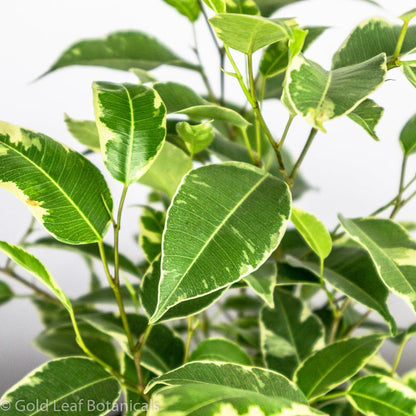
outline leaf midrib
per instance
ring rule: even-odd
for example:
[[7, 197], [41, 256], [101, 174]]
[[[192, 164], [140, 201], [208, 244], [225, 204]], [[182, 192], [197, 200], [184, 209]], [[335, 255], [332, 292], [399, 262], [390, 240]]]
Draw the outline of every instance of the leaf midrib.
[[[246, 194], [235, 206], [225, 218], [217, 227], [208, 239], [206, 243], [202, 247], [191, 263], [181, 277], [173, 289], [172, 289], [170, 294], [161, 304], [157, 306], [157, 311], [161, 311], [161, 307], [165, 307], [168, 302], [191, 269], [207, 247], [218, 233], [231, 217], [249, 197], [269, 176], [265, 174]], [[162, 273], [161, 284], [163, 280], [163, 268]], [[177, 304], [173, 304], [171, 307], [175, 306]], [[157, 313], [156, 316], [160, 315], [160, 313]], [[166, 226], [165, 230], [168, 228]], [[166, 221], [167, 223], [168, 217]], [[163, 258], [162, 261], [163, 264]]]
[[355, 396], [366, 399], [370, 401], [376, 402], [376, 403], [384, 405], [389, 408], [399, 412], [406, 416], [411, 416], [410, 414], [406, 412], [407, 413], [404, 412], [399, 408], [391, 405], [387, 402], [385, 402], [381, 400], [379, 400], [372, 396], [368, 396], [364, 394], [356, 392], [350, 391], [347, 394], [353, 397]]
[[313, 398], [313, 394], [316, 390], [316, 389], [328, 375], [342, 363], [351, 355], [357, 351], [358, 350], [366, 346], [374, 341], [375, 340], [371, 339], [367, 343], [359, 345], [353, 349], [348, 352], [348, 354], [344, 355], [341, 360], [340, 360], [333, 365], [333, 366], [329, 367], [328, 371], [321, 377], [316, 382], [309, 391], [310, 392], [306, 395], [308, 399]]
[[98, 238], [98, 242], [102, 240], [101, 236], [97, 229], [94, 227], [90, 221], [75, 203], [57, 182], [42, 168], [21, 152], [17, 150], [17, 149], [2, 141], [1, 144], [5, 146], [19, 155], [26, 160], [31, 164], [47, 178], [60, 190], [62, 194], [75, 209], [81, 217], [88, 225], [93, 232]]
[[124, 86], [126, 85], [122, 84], [121, 85], [126, 94], [129, 105], [130, 113], [130, 129], [128, 149], [128, 153], [126, 171], [126, 183], [129, 184], [130, 182], [131, 167], [133, 154], [133, 147], [135, 130], [134, 115], [134, 108], [132, 99], [129, 90]]

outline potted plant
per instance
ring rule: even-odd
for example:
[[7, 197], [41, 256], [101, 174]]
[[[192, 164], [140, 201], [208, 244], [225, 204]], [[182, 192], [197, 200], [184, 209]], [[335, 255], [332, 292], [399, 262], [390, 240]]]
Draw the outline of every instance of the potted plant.
[[[327, 28], [300, 26], [294, 18], [270, 18], [275, 11], [297, 0], [165, 0], [192, 23], [205, 19], [221, 63], [219, 96], [202, 64], [201, 51], [195, 43], [195, 62], [186, 61], [155, 38], [138, 31], [112, 33], [107, 38], [82, 40], [66, 50], [47, 73], [73, 65], [101, 66], [136, 73], [138, 83], [94, 82], [93, 87], [95, 121], [65, 119], [68, 129], [88, 150], [82, 155], [43, 134], [4, 122], [0, 122], [0, 185], [25, 203], [35, 219], [17, 246], [1, 240], [0, 249], [8, 258], [0, 273], [29, 287], [45, 328], [34, 342], [53, 359], [35, 370], [1, 397], [0, 415], [104, 415], [114, 411], [126, 415], [356, 415], [416, 415], [416, 371], [399, 376], [397, 370], [404, 347], [416, 332], [416, 326], [399, 329], [386, 301], [392, 292], [416, 308], [416, 241], [410, 236], [415, 224], [396, 222], [396, 215], [415, 195], [416, 176], [409, 179], [409, 160], [416, 151], [416, 116], [405, 125], [399, 139], [404, 156], [397, 195], [377, 210], [354, 219], [339, 215], [339, 225], [330, 232], [317, 217], [297, 206], [297, 200], [309, 187], [299, 172], [308, 151], [331, 120], [345, 115], [377, 140], [376, 127], [384, 111], [370, 96], [385, 83], [388, 71], [398, 67], [416, 87], [416, 62], [407, 56], [416, 50], [415, 9], [392, 20], [372, 18], [358, 25], [334, 55], [330, 71], [307, 58], [307, 49]], [[91, 271], [91, 291], [78, 299], [69, 299], [43, 264], [30, 251], [35, 245], [75, 251], [87, 261]], [[151, 189], [140, 207], [138, 242], [145, 259], [138, 265], [122, 254], [120, 236], [126, 197], [137, 182]], [[150, 72], [163, 64], [199, 73], [207, 93], [201, 96], [183, 83], [157, 81]], [[287, 109], [287, 125], [273, 133], [262, 110], [265, 99], [278, 98]], [[285, 148], [295, 117], [311, 126], [302, 152], [292, 159]], [[122, 190], [120, 200], [114, 201], [104, 176], [88, 158], [91, 152], [101, 153], [107, 171]], [[397, 344], [397, 358], [389, 364], [378, 352], [388, 338]], [[246, 99], [244, 103], [230, 103], [225, 93], [226, 82], [240, 88]], [[4, 280], [0, 281], [0, 304], [14, 299], [12, 290]], [[95, 270], [99, 261], [109, 285], [101, 286]], [[32, 232], [40, 224], [48, 235], [34, 240]], [[22, 268], [38, 280], [35, 285], [21, 274]]]

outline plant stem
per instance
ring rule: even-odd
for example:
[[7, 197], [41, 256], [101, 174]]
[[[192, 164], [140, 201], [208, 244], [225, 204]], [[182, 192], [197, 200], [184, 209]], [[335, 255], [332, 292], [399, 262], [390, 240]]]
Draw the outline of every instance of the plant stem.
[[145, 331], [142, 335], [137, 345], [134, 350], [134, 358], [135, 364], [138, 369], [138, 377], [140, 389], [141, 392], [143, 392], [145, 388], [145, 386], [143, 374], [141, 366], [141, 359], [143, 351], [144, 348], [153, 328], [153, 326], [149, 324]]
[[394, 363], [392, 367], [391, 374], [391, 375], [393, 378], [397, 370], [406, 345], [409, 339], [406, 333], [403, 338], [398, 349]]
[[198, 40], [196, 30], [195, 23], [192, 24], [192, 29], [194, 41], [194, 49], [193, 49], [199, 64], [199, 72], [206, 88], [210, 101], [215, 102], [216, 102], [215, 96], [209, 80], [206, 74], [203, 66], [201, 57], [199, 51]]
[[306, 155], [307, 154], [316, 135], [318, 131], [316, 128], [312, 128], [309, 135], [306, 143], [303, 149], [299, 158], [295, 164], [293, 169], [289, 177], [290, 180], [292, 185], [302, 164]]
[[287, 181], [287, 176], [283, 159], [279, 149], [278, 148], [278, 143], [276, 143], [266, 123], [260, 110], [258, 102], [256, 96], [255, 88], [251, 89], [254, 83], [254, 79], [252, 66], [249, 61], [249, 65], [250, 91], [246, 86], [244, 82], [243, 78], [232, 56], [228, 47], [224, 46], [226, 53], [235, 73], [233, 74], [237, 79], [243, 92], [246, 97], [252, 108], [257, 121], [260, 125], [274, 150], [278, 161], [280, 171], [285, 179]]
[[38, 295], [44, 299], [48, 301], [52, 302], [56, 304], [60, 304], [60, 302], [54, 297], [47, 292], [39, 288], [34, 284], [28, 281], [24, 278], [20, 276], [16, 273], [9, 267], [3, 267], [5, 268], [0, 268], [0, 272], [10, 277], [24, 285], [32, 290]]
[[408, 28], [409, 24], [409, 21], [405, 21], [402, 27], [398, 40], [395, 51], [392, 58], [391, 59], [388, 63], [388, 69], [394, 68], [395, 67], [399, 65], [398, 60], [403, 44]]
[[359, 320], [345, 333], [343, 337], [344, 339], [347, 338], [366, 321], [371, 314], [372, 312], [372, 310], [368, 310], [365, 314], [363, 314]]
[[247, 132], [246, 128], [241, 128], [241, 132], [243, 136], [245, 144], [249, 154], [250, 158], [253, 163], [254, 164], [258, 166], [259, 165], [259, 161], [257, 157], [254, 154], [252, 148]]
[[193, 322], [193, 318], [191, 315], [187, 320], [187, 327], [188, 333], [186, 342], [185, 346], [184, 359], [184, 364], [188, 361], [191, 343], [193, 335], [199, 323], [197, 319], [194, 324]]
[[329, 342], [332, 343], [335, 339], [342, 319], [345, 312], [345, 311], [352, 301], [351, 298], [346, 298], [341, 308], [342, 309], [336, 310], [333, 323], [332, 324], [329, 337]]
[[116, 223], [114, 226], [114, 280], [117, 287], [120, 285], [120, 281], [119, 274], [120, 270], [119, 257], [119, 237], [121, 225], [122, 212], [124, 207], [128, 189], [126, 184], [123, 189], [119, 205]]
[[390, 216], [391, 219], [394, 219], [397, 214], [402, 206], [402, 200], [405, 187], [405, 183], [406, 171], [408, 156], [404, 154], [402, 163], [400, 179], [399, 188], [398, 194], [395, 201], [394, 208]]
[[288, 121], [286, 125], [281, 139], [278, 146], [279, 151], [281, 151], [284, 143], [288, 135], [288, 133], [292, 124], [292, 123], [295, 118], [295, 116], [294, 115], [290, 115]]
[[319, 397], [313, 401], [316, 403], [331, 400], [341, 398], [347, 395], [347, 391], [343, 391], [341, 392], [334, 393]]
[[224, 48], [220, 45], [218, 41], [215, 33], [210, 23], [203, 4], [201, 0], [197, 0], [201, 9], [203, 17], [208, 27], [208, 29], [215, 45], [219, 55], [220, 65], [220, 76], [221, 92], [220, 105], [224, 105], [225, 87], [225, 75], [222, 69], [224, 68], [225, 54]]
[[86, 345], [78, 326], [73, 310], [70, 309], [68, 310], [73, 328], [76, 335], [76, 340], [79, 346], [84, 352], [88, 356], [100, 365], [110, 373], [120, 380], [125, 387], [137, 393], [139, 387], [135, 383], [124, 376], [116, 370], [102, 360], [93, 353], [91, 351]]
[[[247, 63], [249, 82], [249, 91], [253, 102], [258, 106], [258, 101], [256, 96], [256, 92], [255, 81], [253, 70], [252, 54], [248, 54], [247, 59]], [[260, 121], [256, 112], [255, 115], [255, 120], [256, 142], [256, 151], [260, 159], [261, 157], [261, 130]]]

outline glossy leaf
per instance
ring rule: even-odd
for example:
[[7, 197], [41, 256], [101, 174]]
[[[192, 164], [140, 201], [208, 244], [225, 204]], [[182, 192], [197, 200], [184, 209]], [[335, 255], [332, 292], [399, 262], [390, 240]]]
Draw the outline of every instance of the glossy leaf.
[[[142, 306], [149, 318], [155, 313], [158, 300], [158, 290], [160, 282], [161, 268], [160, 256], [151, 265], [143, 278], [139, 293]], [[202, 311], [210, 306], [221, 297], [228, 287], [213, 292], [207, 295], [181, 302], [170, 309], [159, 319], [162, 321], [184, 318]]]
[[159, 256], [161, 252], [162, 236], [165, 219], [165, 213], [154, 209], [150, 207], [143, 207], [142, 210], [139, 222], [140, 233], [139, 234], [139, 243], [148, 262], [151, 263]]
[[97, 127], [95, 122], [86, 120], [75, 120], [71, 118], [65, 113], [65, 122], [68, 130], [74, 138], [91, 150], [96, 152], [100, 152], [100, 141], [98, 132]]
[[408, 23], [416, 17], [416, 8], [414, 8], [403, 14], [399, 17], [403, 22]]
[[297, 403], [307, 404], [306, 399], [296, 386], [284, 376], [269, 370], [253, 367], [248, 367], [230, 363], [208, 362], [190, 362], [181, 367], [176, 369], [153, 380], [147, 386], [146, 391], [149, 392], [166, 385], [168, 386], [179, 385], [183, 386], [190, 383], [204, 385], [207, 389], [211, 385], [216, 385], [224, 387], [228, 387], [242, 391], [246, 393], [251, 392], [259, 393], [267, 397], [280, 398], [284, 398]]
[[[38, 403], [40, 407], [36, 413], [53, 416], [60, 413], [64, 415], [76, 414], [82, 416], [96, 416], [108, 414], [121, 394], [119, 382], [98, 364], [88, 359], [76, 357], [71, 357], [51, 361], [36, 369], [2, 396], [0, 403], [10, 403], [10, 408], [0, 407], [0, 415], [15, 416], [29, 416], [34, 414], [30, 407]], [[96, 403], [95, 409], [87, 407], [90, 402]]]
[[127, 185], [137, 181], [149, 168], [161, 150], [166, 136], [166, 109], [158, 93], [154, 90], [143, 85], [123, 84], [118, 84], [106, 82], [97, 82], [93, 84], [95, 114], [101, 145], [101, 149], [107, 169], [115, 179]]
[[416, 153], [416, 115], [414, 115], [406, 124], [402, 130], [400, 136], [400, 142], [403, 152], [407, 156]]
[[260, 12], [257, 5], [254, 0], [227, 0], [225, 1], [226, 5], [226, 12], [229, 13], [236, 13], [250, 15], [260, 15]]
[[404, 383], [415, 391], [416, 391], [416, 370], [411, 370], [410, 372], [406, 373], [403, 377], [403, 381]]
[[[334, 55], [332, 65], [333, 69], [345, 67], [361, 63], [370, 59], [382, 53], [386, 54], [388, 61], [393, 57], [402, 27], [402, 25], [395, 25], [384, 18], [378, 17], [366, 20], [356, 27]], [[416, 48], [416, 26], [409, 28], [401, 50], [401, 55], [407, 54]]]
[[[192, 171], [186, 176], [175, 196], [167, 215], [167, 221], [163, 237], [162, 258], [162, 273], [159, 289], [159, 299], [157, 309], [150, 321], [156, 322], [171, 308], [181, 302], [209, 294], [227, 286], [248, 275], [260, 267], [277, 247], [284, 233], [291, 208], [291, 200], [287, 185], [281, 181], [249, 165], [238, 163], [226, 163], [206, 166]], [[263, 211], [262, 222], [257, 221], [259, 211]], [[181, 245], [176, 244], [179, 239]]]
[[207, 386], [198, 384], [187, 384], [185, 385], [168, 387], [160, 390], [153, 396], [150, 405], [150, 409], [149, 416], [155, 416], [172, 415], [183, 416], [199, 414], [208, 416], [227, 415], [248, 415], [247, 411], [254, 415], [270, 416], [281, 415], [294, 415], [298, 416], [322, 415], [322, 413], [305, 405], [290, 401], [284, 398], [271, 398], [259, 393], [243, 391], [229, 387], [223, 386], [211, 385]]
[[173, 198], [177, 188], [183, 177], [189, 170], [189, 156], [180, 149], [169, 142], [165, 141], [161, 151], [147, 172], [140, 178], [139, 182], [154, 189], [165, 193], [171, 198]]
[[325, 70], [317, 64], [298, 55], [289, 66], [286, 85], [286, 96], [294, 110], [315, 128], [325, 131], [323, 123], [327, 121], [350, 113], [383, 83], [387, 72], [386, 57], [383, 53], [369, 60], [355, 65], [333, 70], [329, 72]]
[[[324, 272], [324, 280], [339, 291], [371, 309], [377, 311], [388, 323], [391, 329], [392, 333], [396, 333], [396, 324], [393, 317], [390, 312], [388, 306], [389, 291], [380, 278], [373, 262], [369, 255], [363, 250], [359, 248], [349, 247], [335, 247], [332, 253], [326, 260]], [[320, 275], [320, 268], [318, 264], [308, 261], [301, 261], [287, 255], [284, 260], [293, 267], [301, 267], [313, 273], [318, 279]]]
[[[44, 237], [34, 241], [35, 242], [28, 243], [28, 246], [42, 247], [46, 248], [63, 250], [73, 252], [93, 260], [101, 261], [101, 258], [98, 246], [95, 244], [86, 244], [74, 246], [59, 242], [52, 238], [48, 237]], [[122, 270], [136, 276], [138, 275], [138, 268], [131, 260], [121, 253], [119, 253], [119, 262], [121, 270]], [[109, 264], [114, 265], [114, 252], [113, 247], [106, 243], [103, 243], [104, 251]]]
[[332, 249], [332, 240], [330, 235], [325, 226], [313, 215], [305, 211], [293, 206], [292, 211], [291, 220], [299, 232], [317, 256], [323, 260], [328, 257]]
[[274, 289], [277, 284], [277, 266], [275, 262], [271, 261], [267, 261], [256, 271], [251, 274], [244, 279], [250, 287], [266, 302], [269, 307], [274, 307], [274, 295], [273, 297]]
[[184, 142], [187, 148], [191, 155], [194, 155], [206, 149], [211, 144], [214, 139], [215, 135], [213, 128], [209, 123], [205, 123], [197, 125], [191, 125], [186, 122], [179, 122], [176, 126], [177, 133]]
[[147, 71], [144, 70], [139, 68], [132, 68], [128, 71], [132, 73], [138, 78], [139, 82], [140, 83], [144, 83], [142, 84], [157, 82], [157, 79]]
[[416, 411], [416, 392], [403, 384], [389, 377], [381, 376], [368, 376], [359, 379], [354, 382], [348, 391], [348, 397], [350, 401], [356, 409], [364, 414], [370, 414], [376, 416], [393, 416], [414, 415]]
[[295, 375], [295, 382], [303, 392], [309, 401], [313, 400], [323, 395], [329, 391], [353, 377], [370, 359], [377, 352], [384, 340], [380, 335], [369, 335], [363, 337], [347, 339], [331, 344], [309, 356], [298, 369]]
[[414, 252], [406, 259], [407, 249], [415, 251], [416, 247], [416, 242], [413, 241], [408, 233], [399, 225], [390, 220], [372, 218], [364, 219], [347, 219], [340, 216], [340, 221], [343, 227], [351, 238], [367, 250], [376, 266], [379, 275], [386, 285], [396, 293], [406, 299], [416, 308], [416, 281], [414, 277], [416, 271], [416, 267], [414, 263]]
[[49, 288], [52, 292], [66, 308], [71, 311], [72, 307], [70, 301], [56, 283], [43, 264], [34, 256], [25, 250], [17, 246], [4, 242], [0, 242], [0, 251], [4, 253], [8, 258], [31, 274]]
[[288, 41], [283, 40], [275, 43], [267, 47], [262, 56], [259, 69], [263, 77], [268, 78], [273, 77], [285, 71], [288, 65], [289, 61], [289, 46]]
[[201, 10], [199, 5], [198, 0], [163, 0], [167, 3], [172, 6], [180, 13], [188, 18], [191, 22], [195, 22], [198, 18]]
[[59, 240], [71, 244], [83, 244], [101, 241], [111, 220], [104, 202], [111, 211], [112, 201], [110, 192], [104, 179], [96, 167], [81, 155], [69, 149], [65, 146], [42, 134], [34, 132], [3, 122], [0, 125], [0, 186], [11, 192], [25, 204], [36, 218], [45, 228], [51, 234]]
[[225, 362], [249, 366], [252, 364], [250, 358], [244, 350], [237, 344], [227, 339], [221, 338], [210, 338], [200, 342], [190, 356], [189, 361], [208, 361]]
[[260, 320], [261, 345], [265, 361], [268, 367], [290, 378], [292, 378], [295, 371], [304, 359], [309, 356], [312, 352], [324, 345], [325, 331], [321, 322], [307, 307], [303, 302], [288, 292], [281, 290], [275, 290], [274, 301], [275, 305], [274, 309], [266, 307], [262, 310]]
[[127, 31], [123, 32], [115, 32], [102, 39], [87, 39], [76, 43], [68, 48], [53, 65], [46, 74], [54, 71], [60, 68], [76, 65], [87, 66], [99, 66], [121, 70], [128, 70], [132, 68], [139, 68], [145, 70], [150, 70], [158, 67], [162, 65], [168, 65], [197, 70], [198, 66], [186, 61], [178, 56], [154, 37], [138, 31]]
[[384, 113], [384, 108], [381, 107], [371, 99], [366, 99], [357, 107], [351, 112], [348, 115], [349, 118], [360, 126], [374, 139], [378, 141], [379, 139], [375, 130], [376, 127]]
[[210, 22], [216, 32], [217, 36], [228, 46], [245, 54], [251, 54], [264, 47], [284, 39], [289, 39], [291, 36], [291, 25], [293, 25], [293, 21], [285, 19], [268, 19], [258, 16], [251, 16], [239, 14], [228, 14], [220, 13], [210, 19]]
[[2, 305], [6, 303], [13, 298], [14, 295], [12, 291], [8, 285], [5, 282], [1, 281], [0, 282], [0, 305]]
[[213, 10], [218, 13], [225, 13], [226, 11], [226, 0], [203, 0], [204, 3]]

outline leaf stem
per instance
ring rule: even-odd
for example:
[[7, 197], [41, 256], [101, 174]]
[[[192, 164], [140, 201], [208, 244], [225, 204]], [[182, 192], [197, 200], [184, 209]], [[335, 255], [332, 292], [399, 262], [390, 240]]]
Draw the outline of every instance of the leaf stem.
[[391, 219], [394, 219], [397, 214], [401, 208], [402, 206], [403, 200], [403, 195], [405, 188], [405, 181], [407, 164], [408, 156], [404, 154], [403, 158], [400, 177], [399, 189], [398, 194], [396, 198], [393, 210], [390, 216]]
[[193, 320], [193, 316], [189, 316], [187, 320], [187, 338], [185, 346], [184, 357], [184, 364], [188, 361], [189, 357], [191, 343], [193, 336], [194, 333], [199, 324], [199, 323], [198, 319], [196, 319], [194, 324]]
[[294, 119], [295, 119], [295, 115], [290, 114], [289, 117], [288, 121], [286, 125], [281, 139], [278, 146], [279, 151], [281, 151], [285, 141], [287, 137], [291, 126]]
[[303, 149], [299, 158], [295, 164], [289, 178], [292, 184], [293, 184], [299, 170], [305, 158], [305, 157], [309, 150], [316, 135], [318, 131], [316, 128], [312, 128], [309, 135], [306, 143]]
[[313, 401], [316, 403], [330, 400], [337, 399], [341, 398], [347, 395], [347, 392], [345, 391], [341, 391], [343, 392], [338, 392], [319, 397]]
[[394, 377], [399, 365], [405, 348], [409, 339], [408, 335], [406, 334], [405, 334], [401, 342], [396, 355], [394, 363], [392, 367], [391, 374], [392, 377]]
[[138, 378], [140, 387], [140, 391], [141, 391], [143, 395], [143, 392], [145, 388], [145, 384], [141, 365], [141, 359], [143, 351], [144, 348], [153, 328], [153, 325], [148, 325], [145, 331], [142, 335], [137, 345], [134, 350], [134, 358], [135, 364], [138, 369]]
[[241, 132], [244, 139], [245, 144], [249, 154], [251, 160], [253, 164], [254, 164], [257, 166], [259, 165], [259, 161], [255, 154], [254, 154], [247, 132], [246, 128], [242, 127], [244, 128], [241, 128]]

